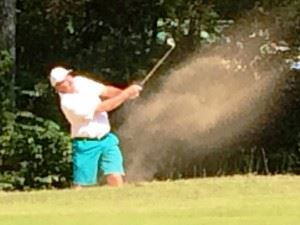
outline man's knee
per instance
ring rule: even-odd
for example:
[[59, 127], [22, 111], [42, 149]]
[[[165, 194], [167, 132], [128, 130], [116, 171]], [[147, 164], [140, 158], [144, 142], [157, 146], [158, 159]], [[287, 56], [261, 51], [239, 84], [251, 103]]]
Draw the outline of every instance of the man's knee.
[[122, 175], [118, 174], [110, 174], [106, 176], [106, 179], [107, 183], [109, 186], [120, 187], [123, 185], [123, 179]]

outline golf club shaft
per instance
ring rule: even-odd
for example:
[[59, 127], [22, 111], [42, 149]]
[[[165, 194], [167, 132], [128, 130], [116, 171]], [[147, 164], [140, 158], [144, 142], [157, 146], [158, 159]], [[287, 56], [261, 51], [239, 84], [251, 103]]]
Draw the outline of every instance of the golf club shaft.
[[166, 59], [168, 57], [175, 47], [176, 46], [171, 46], [171, 47], [164, 55], [155, 65], [151, 70], [141, 82], [140, 85], [143, 86], [144, 86], [144, 85], [156, 71], [159, 67]]

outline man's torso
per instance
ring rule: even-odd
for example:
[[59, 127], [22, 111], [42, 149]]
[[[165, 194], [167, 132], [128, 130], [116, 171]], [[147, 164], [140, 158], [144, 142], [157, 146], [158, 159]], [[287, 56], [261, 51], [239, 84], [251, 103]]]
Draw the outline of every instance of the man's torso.
[[70, 93], [60, 94], [61, 106], [63, 112], [71, 125], [71, 137], [75, 137], [100, 138], [106, 134], [110, 131], [110, 125], [107, 112], [95, 112], [96, 106], [101, 103], [100, 95], [104, 87], [105, 86], [96, 82], [83, 77], [78, 76], [73, 78], [74, 85], [76, 92], [74, 93]]

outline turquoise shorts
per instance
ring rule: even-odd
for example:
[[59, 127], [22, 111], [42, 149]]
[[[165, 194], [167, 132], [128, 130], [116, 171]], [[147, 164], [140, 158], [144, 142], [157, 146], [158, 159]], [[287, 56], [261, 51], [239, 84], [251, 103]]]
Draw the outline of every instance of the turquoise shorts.
[[119, 146], [119, 141], [116, 135], [109, 133], [100, 139], [88, 139], [76, 138], [72, 140], [73, 156], [73, 180], [74, 184], [83, 185], [92, 185], [97, 184], [97, 180], [99, 172], [103, 173], [105, 175], [113, 174], [117, 174], [124, 175], [123, 158]]

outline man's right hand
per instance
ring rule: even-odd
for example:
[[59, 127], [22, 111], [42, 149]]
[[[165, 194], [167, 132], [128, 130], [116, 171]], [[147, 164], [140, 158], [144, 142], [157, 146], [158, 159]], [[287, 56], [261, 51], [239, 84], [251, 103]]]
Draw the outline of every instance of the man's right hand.
[[140, 94], [140, 93], [142, 90], [142, 86], [136, 84], [132, 84], [134, 85], [131, 85], [124, 90], [124, 93], [125, 91], [127, 95], [128, 93], [128, 98], [132, 99], [137, 98]]

